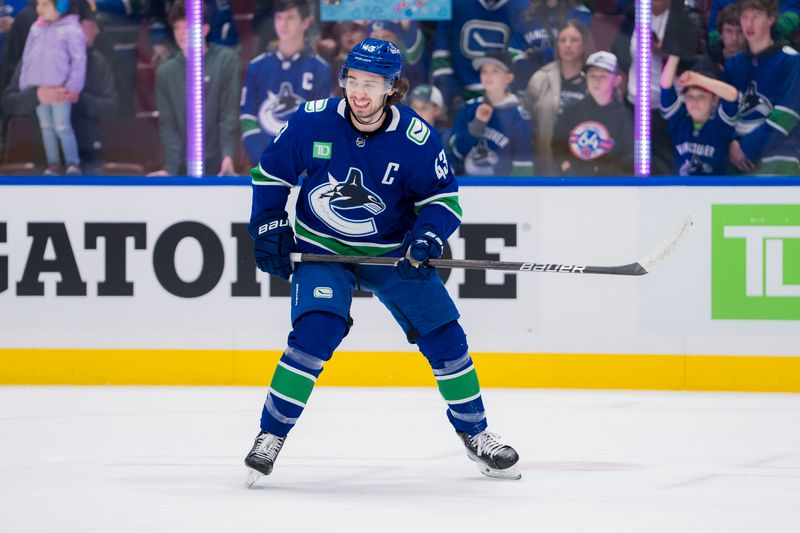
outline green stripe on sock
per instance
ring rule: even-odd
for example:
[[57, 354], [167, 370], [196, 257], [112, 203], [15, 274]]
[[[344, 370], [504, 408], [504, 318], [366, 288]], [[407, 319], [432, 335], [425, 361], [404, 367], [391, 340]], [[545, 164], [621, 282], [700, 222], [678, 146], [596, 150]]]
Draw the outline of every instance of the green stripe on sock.
[[314, 382], [306, 377], [293, 372], [281, 365], [277, 366], [270, 386], [273, 390], [282, 395], [295, 400], [305, 405], [314, 387]]
[[480, 388], [476, 372], [473, 367], [469, 372], [457, 377], [448, 379], [448, 376], [437, 377], [437, 384], [441, 394], [447, 402], [458, 402], [474, 396], [480, 393]]

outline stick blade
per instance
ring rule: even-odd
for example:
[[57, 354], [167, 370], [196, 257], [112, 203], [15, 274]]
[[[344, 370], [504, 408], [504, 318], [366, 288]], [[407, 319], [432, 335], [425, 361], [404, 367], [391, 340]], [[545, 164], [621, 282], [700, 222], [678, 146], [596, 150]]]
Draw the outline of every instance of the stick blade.
[[675, 248], [683, 239], [686, 236], [693, 225], [693, 219], [689, 213], [684, 213], [668, 236], [652, 251], [638, 262], [638, 263], [646, 273], [651, 271], [659, 263], [669, 256]]

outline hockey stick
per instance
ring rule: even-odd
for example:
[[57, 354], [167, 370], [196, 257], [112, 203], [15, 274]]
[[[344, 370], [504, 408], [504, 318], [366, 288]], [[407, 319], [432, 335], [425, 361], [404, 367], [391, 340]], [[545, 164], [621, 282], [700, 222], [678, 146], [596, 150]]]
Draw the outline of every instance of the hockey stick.
[[[692, 218], [686, 213], [668, 237], [646, 256], [636, 262], [615, 266], [598, 266], [552, 263], [522, 262], [511, 262], [488, 260], [450, 259], [432, 259], [427, 262], [430, 266], [446, 268], [460, 268], [478, 270], [488, 270], [530, 272], [588, 274], [596, 274], [640, 276], [652, 271], [655, 265], [667, 257], [688, 232], [693, 223]], [[332, 255], [304, 253], [291, 253], [291, 259], [294, 263], [303, 262], [319, 262], [395, 266], [403, 257], [379, 257]]]

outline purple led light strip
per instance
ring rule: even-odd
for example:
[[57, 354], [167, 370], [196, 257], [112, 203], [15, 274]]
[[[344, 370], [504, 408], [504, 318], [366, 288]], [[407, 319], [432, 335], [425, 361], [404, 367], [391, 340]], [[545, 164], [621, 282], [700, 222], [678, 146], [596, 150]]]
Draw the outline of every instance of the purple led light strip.
[[187, 175], [200, 178], [203, 174], [204, 149], [203, 144], [203, 71], [202, 0], [186, 0], [186, 21], [188, 34], [187, 53], [187, 67], [186, 71], [187, 79], [186, 89], [187, 133]]
[[651, 112], [650, 92], [651, 88], [651, 27], [652, 5], [651, 0], [638, 0], [636, 14], [637, 62], [637, 93], [635, 102], [634, 139], [634, 150], [635, 172], [637, 176], [649, 176], [651, 160], [651, 126], [650, 122]]

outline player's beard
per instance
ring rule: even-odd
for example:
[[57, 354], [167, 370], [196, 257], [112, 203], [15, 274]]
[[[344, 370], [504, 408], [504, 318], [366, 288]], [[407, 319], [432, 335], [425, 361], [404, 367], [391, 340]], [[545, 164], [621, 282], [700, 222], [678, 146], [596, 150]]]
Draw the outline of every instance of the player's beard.
[[363, 125], [371, 125], [379, 121], [382, 117], [384, 110], [385, 95], [382, 95], [378, 103], [377, 103], [371, 98], [369, 98], [370, 104], [365, 108], [359, 108], [354, 105], [353, 98], [350, 96], [347, 98], [351, 113], [356, 121], [357, 122]]

